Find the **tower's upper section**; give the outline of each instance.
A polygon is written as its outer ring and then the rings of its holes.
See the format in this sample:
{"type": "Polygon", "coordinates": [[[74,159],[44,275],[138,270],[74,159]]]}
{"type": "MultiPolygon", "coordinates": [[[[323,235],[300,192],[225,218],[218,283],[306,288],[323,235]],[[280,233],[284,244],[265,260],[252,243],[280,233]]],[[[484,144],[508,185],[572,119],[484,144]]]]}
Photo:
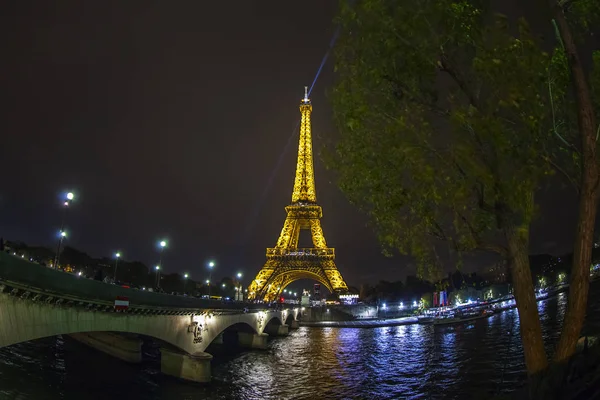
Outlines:
{"type": "Polygon", "coordinates": [[[312,145],[311,126],[311,118],[312,106],[307,92],[308,88],[305,86],[305,95],[300,104],[301,117],[298,154],[297,165],[292,198],[292,203],[303,202],[316,202],[316,195],[314,178],[313,159],[312,145]]]}

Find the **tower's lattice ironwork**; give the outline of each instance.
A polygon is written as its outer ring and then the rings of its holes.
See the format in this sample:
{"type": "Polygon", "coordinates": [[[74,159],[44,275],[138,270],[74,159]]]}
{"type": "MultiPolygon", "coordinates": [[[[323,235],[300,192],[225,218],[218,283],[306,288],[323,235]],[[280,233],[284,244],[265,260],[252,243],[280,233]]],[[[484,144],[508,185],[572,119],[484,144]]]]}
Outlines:
{"type": "Polygon", "coordinates": [[[323,233],[320,222],[322,215],[322,209],[317,203],[314,176],[311,129],[311,119],[312,106],[305,87],[305,95],[300,104],[301,119],[297,165],[291,204],[285,207],[287,214],[282,231],[274,248],[267,248],[266,255],[267,261],[248,288],[248,298],[269,301],[275,300],[289,283],[301,279],[313,279],[321,283],[332,292],[339,293],[346,292],[348,288],[335,264],[335,253],[333,248],[328,248],[323,233]],[[314,248],[298,248],[300,230],[310,230],[314,248]]]}

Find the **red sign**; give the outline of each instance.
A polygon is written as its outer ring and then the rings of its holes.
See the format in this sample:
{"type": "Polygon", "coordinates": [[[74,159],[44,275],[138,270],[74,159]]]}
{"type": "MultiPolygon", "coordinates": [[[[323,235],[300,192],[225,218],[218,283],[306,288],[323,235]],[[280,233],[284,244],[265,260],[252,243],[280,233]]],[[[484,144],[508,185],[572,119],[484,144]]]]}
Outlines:
{"type": "Polygon", "coordinates": [[[127,297],[117,296],[114,303],[114,309],[118,311],[128,309],[129,305],[129,300],[127,297]]]}

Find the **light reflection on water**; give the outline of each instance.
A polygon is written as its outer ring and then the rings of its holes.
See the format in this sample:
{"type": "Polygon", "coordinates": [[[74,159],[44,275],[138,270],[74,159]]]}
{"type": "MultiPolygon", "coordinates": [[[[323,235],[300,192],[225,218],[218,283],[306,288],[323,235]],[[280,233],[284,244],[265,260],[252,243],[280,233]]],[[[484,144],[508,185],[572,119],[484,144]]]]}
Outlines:
{"type": "MultiPolygon", "coordinates": [[[[128,365],[70,340],[61,338],[50,338],[0,349],[0,399],[171,399],[209,398],[214,399],[312,399],[487,398],[493,393],[512,391],[520,386],[524,377],[523,358],[518,329],[518,315],[516,309],[462,325],[439,327],[423,325],[410,325],[371,329],[305,328],[294,331],[287,337],[270,341],[269,350],[229,353],[214,350],[213,383],[207,387],[183,383],[160,374],[157,344],[152,344],[147,348],[146,361],[140,365],[128,365]]],[[[559,298],[541,301],[539,307],[548,352],[558,338],[558,329],[563,318],[566,297],[563,293],[559,298]]],[[[600,333],[600,287],[596,284],[592,291],[585,333],[600,333]]]]}

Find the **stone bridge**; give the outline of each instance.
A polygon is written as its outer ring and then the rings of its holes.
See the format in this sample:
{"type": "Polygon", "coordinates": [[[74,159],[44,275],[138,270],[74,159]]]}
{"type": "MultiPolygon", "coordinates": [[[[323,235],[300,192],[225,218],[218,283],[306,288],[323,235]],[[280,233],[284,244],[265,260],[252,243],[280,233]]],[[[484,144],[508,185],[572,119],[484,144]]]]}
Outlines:
{"type": "Polygon", "coordinates": [[[5,253],[0,253],[0,347],[45,337],[68,334],[77,340],[127,361],[141,361],[141,340],[135,335],[139,334],[152,337],[164,342],[161,352],[161,369],[164,373],[185,379],[202,382],[210,381],[210,361],[213,357],[205,351],[210,344],[223,343],[224,337],[235,339],[241,347],[266,349],[268,335],[287,335],[289,327],[296,328],[299,309],[284,309],[274,310],[262,305],[214,301],[129,289],[79,277],[39,265],[5,253]],[[125,310],[116,310],[113,303],[117,297],[129,299],[129,307],[125,310]]]}

